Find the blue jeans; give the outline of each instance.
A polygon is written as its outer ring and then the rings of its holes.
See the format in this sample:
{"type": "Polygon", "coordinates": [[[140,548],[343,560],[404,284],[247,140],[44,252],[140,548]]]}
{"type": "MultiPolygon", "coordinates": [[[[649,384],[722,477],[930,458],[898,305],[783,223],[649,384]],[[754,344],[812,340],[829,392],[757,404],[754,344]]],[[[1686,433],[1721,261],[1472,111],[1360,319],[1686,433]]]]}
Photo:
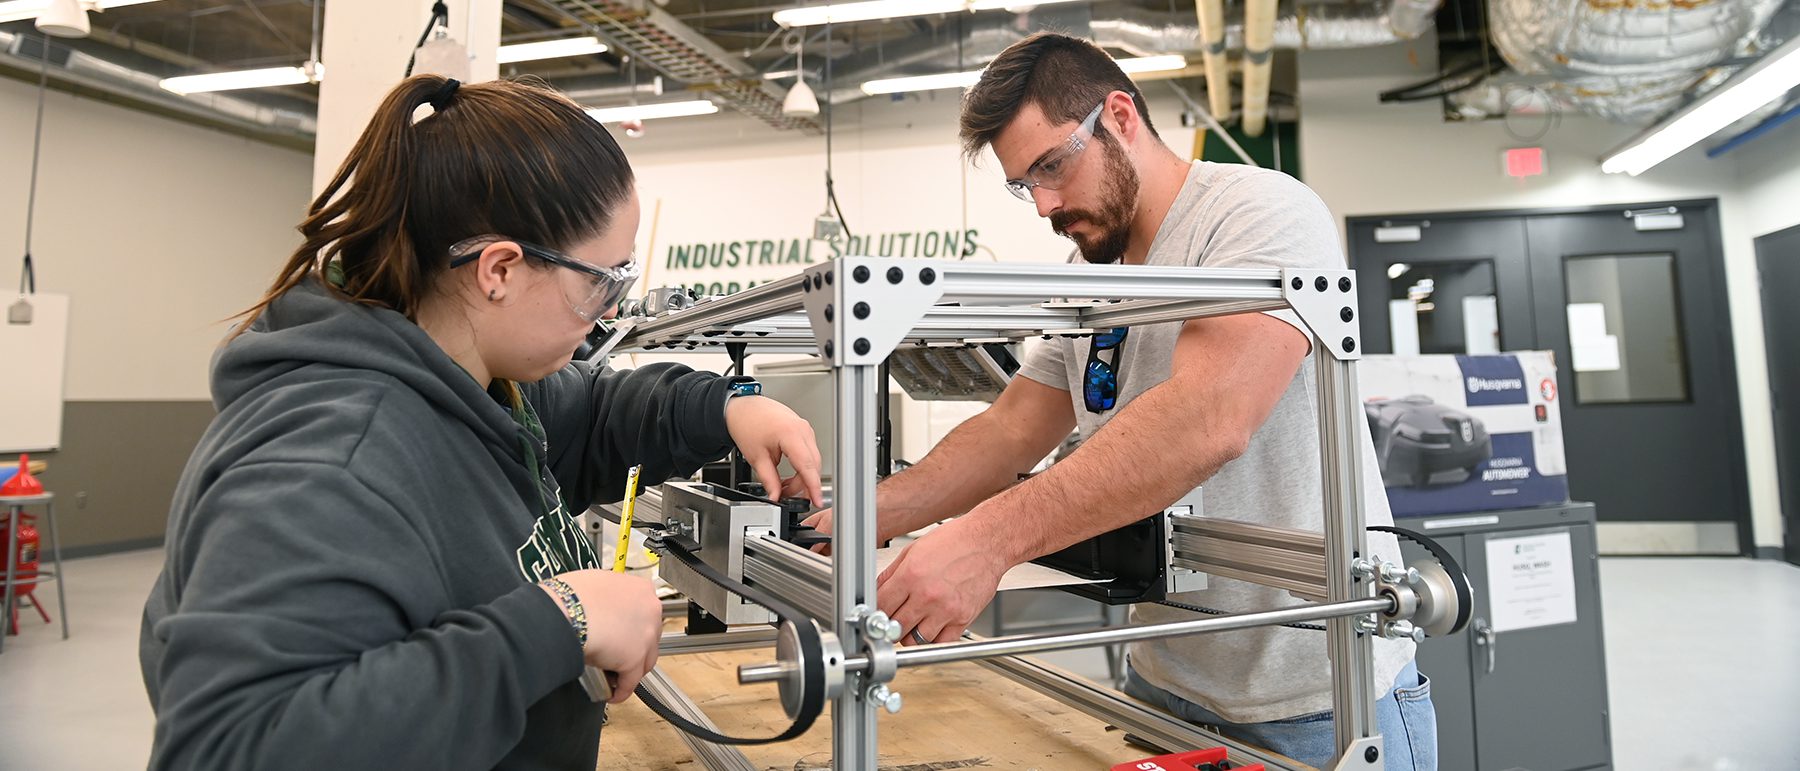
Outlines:
{"type": "MultiPolygon", "coordinates": [[[[1212,728],[1225,736],[1270,750],[1319,768],[1327,768],[1335,753],[1334,729],[1330,710],[1267,723],[1239,724],[1226,721],[1213,712],[1144,681],[1135,670],[1127,669],[1126,693],[1185,720],[1212,728]]],[[[1382,733],[1387,771],[1434,771],[1437,767],[1437,727],[1428,678],[1419,673],[1415,663],[1410,663],[1397,675],[1395,688],[1376,702],[1378,729],[1382,733]]]]}

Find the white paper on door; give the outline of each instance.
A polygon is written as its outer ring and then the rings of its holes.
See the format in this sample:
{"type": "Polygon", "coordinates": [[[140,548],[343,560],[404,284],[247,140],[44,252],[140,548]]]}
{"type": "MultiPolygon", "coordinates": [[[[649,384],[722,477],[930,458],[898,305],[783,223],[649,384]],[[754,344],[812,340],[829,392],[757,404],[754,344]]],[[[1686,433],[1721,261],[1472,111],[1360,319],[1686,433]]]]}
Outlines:
{"type": "Polygon", "coordinates": [[[1604,303],[1572,303],[1567,305],[1568,328],[1573,371],[1581,372],[1618,371],[1621,367],[1620,345],[1618,336],[1606,333],[1606,307],[1604,303]]]}
{"type": "Polygon", "coordinates": [[[1502,632],[1576,622],[1577,616],[1570,532],[1563,531],[1518,537],[1489,539],[1486,543],[1489,601],[1494,631],[1502,632]]]}

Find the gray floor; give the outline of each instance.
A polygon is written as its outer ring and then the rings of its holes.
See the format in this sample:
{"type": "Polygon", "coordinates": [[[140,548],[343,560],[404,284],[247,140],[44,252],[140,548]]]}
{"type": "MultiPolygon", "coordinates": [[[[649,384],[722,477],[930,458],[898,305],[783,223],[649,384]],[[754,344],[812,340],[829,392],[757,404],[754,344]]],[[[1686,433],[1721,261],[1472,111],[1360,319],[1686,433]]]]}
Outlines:
{"type": "MultiPolygon", "coordinates": [[[[1730,771],[1800,768],[1800,645],[1800,569],[1784,563],[1730,559],[1632,559],[1604,559],[1602,573],[1616,768],[1624,770],[1699,769],[1730,771]]],[[[0,660],[0,764],[9,769],[118,769],[144,766],[154,729],[137,666],[136,644],[141,603],[160,565],[160,552],[136,552],[68,562],[71,640],[61,641],[56,626],[40,624],[35,615],[22,618],[22,636],[9,638],[0,660]]],[[[1054,663],[1103,680],[1106,666],[1098,652],[1052,655],[1054,663]]],[[[53,601],[54,594],[47,586],[39,595],[53,601]]]]}

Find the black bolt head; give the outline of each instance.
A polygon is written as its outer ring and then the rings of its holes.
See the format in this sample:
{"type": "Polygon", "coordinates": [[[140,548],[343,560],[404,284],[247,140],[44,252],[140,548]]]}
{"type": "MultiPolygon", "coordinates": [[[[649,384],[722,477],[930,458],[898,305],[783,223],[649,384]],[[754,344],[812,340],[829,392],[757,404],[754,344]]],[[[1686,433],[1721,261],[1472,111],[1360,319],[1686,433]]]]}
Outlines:
{"type": "Polygon", "coordinates": [[[904,279],[904,272],[898,267],[890,267],[886,273],[887,279],[891,284],[898,284],[904,279]]]}
{"type": "Polygon", "coordinates": [[[1342,347],[1345,353],[1351,353],[1355,351],[1356,347],[1356,341],[1350,337],[1345,337],[1342,342],[1342,347]]]}
{"type": "Polygon", "coordinates": [[[936,279],[936,274],[934,269],[930,268],[925,268],[921,270],[920,277],[921,282],[926,285],[930,285],[934,283],[936,279]]]}
{"type": "Polygon", "coordinates": [[[1329,281],[1325,276],[1320,276],[1315,281],[1315,287],[1316,291],[1325,292],[1329,287],[1329,281]]]}
{"type": "Polygon", "coordinates": [[[853,313],[857,319],[866,319],[870,314],[871,310],[869,305],[865,302],[857,302],[853,308],[853,313]]]}
{"type": "Polygon", "coordinates": [[[1347,293],[1351,291],[1352,283],[1349,277],[1341,277],[1339,280],[1338,285],[1341,292],[1347,293]]]}
{"type": "Polygon", "coordinates": [[[866,266],[856,266],[853,270],[853,279],[858,283],[866,283],[870,277],[870,272],[866,266]]]}
{"type": "Polygon", "coordinates": [[[865,338],[858,338],[853,345],[854,350],[857,355],[865,355],[870,352],[871,346],[869,340],[865,338]]]}
{"type": "Polygon", "coordinates": [[[824,316],[827,322],[834,322],[835,310],[833,305],[828,304],[824,311],[824,316]]]}

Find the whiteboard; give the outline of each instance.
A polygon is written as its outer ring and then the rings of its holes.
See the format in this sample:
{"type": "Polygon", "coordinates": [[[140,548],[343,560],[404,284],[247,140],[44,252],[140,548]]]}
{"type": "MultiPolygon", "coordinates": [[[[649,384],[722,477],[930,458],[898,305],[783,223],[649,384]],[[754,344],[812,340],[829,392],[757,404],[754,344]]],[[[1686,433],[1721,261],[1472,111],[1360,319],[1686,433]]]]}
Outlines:
{"type": "Polygon", "coordinates": [[[70,298],[66,295],[39,293],[27,297],[34,312],[31,324],[17,325],[5,322],[3,311],[18,299],[14,296],[0,295],[0,452],[38,451],[59,449],[61,440],[70,298]]]}

